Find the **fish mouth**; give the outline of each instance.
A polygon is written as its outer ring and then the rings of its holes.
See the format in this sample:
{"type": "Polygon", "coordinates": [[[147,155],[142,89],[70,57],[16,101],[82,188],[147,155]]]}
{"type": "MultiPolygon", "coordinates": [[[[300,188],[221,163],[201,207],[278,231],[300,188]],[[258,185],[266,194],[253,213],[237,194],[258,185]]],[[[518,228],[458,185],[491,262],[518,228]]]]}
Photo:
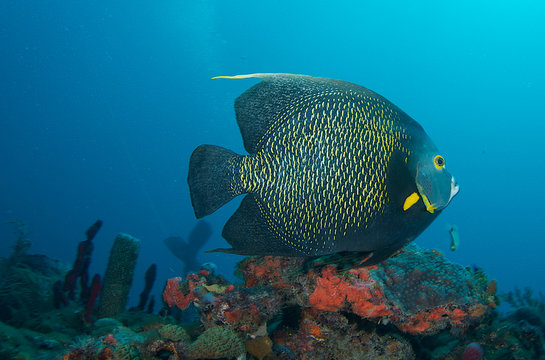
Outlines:
{"type": "MultiPolygon", "coordinates": [[[[432,205],[433,207],[431,212],[433,213],[433,210],[437,210],[437,209],[441,210],[445,208],[450,202],[455,195],[458,194],[459,190],[459,186],[453,176],[451,176],[450,191],[450,193],[448,201],[442,206],[438,207],[434,205],[432,205]]],[[[429,207],[427,210],[430,211],[429,207]]]]}
{"type": "Polygon", "coordinates": [[[459,186],[456,181],[454,177],[451,177],[451,186],[450,195],[449,199],[447,203],[448,204],[451,200],[459,191],[459,186]]]}
{"type": "Polygon", "coordinates": [[[448,194],[448,200],[445,192],[442,200],[439,193],[434,194],[431,190],[431,196],[428,195],[424,187],[418,183],[416,185],[427,211],[432,214],[436,211],[441,210],[448,206],[453,197],[459,192],[459,186],[453,176],[451,176],[450,187],[448,194]],[[432,199],[437,200],[432,203],[432,199]]]}

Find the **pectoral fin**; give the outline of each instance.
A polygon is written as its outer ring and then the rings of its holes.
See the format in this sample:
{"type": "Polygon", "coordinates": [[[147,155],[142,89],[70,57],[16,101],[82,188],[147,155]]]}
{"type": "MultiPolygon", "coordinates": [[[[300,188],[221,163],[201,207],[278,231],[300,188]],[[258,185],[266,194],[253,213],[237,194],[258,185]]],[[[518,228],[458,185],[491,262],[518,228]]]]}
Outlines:
{"type": "Polygon", "coordinates": [[[406,198],[403,206],[403,210],[405,211],[409,209],[411,207],[418,201],[420,197],[419,196],[416,192],[414,192],[406,198]]]}

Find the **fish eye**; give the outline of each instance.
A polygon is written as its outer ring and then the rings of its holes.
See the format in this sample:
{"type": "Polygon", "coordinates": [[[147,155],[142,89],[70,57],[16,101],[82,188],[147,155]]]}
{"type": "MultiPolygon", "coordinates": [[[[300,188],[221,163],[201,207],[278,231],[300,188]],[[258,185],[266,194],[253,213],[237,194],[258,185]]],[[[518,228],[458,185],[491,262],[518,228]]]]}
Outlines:
{"type": "Polygon", "coordinates": [[[444,158],[440,155],[436,155],[434,158],[434,164],[437,169],[441,169],[445,166],[445,162],[444,158]]]}

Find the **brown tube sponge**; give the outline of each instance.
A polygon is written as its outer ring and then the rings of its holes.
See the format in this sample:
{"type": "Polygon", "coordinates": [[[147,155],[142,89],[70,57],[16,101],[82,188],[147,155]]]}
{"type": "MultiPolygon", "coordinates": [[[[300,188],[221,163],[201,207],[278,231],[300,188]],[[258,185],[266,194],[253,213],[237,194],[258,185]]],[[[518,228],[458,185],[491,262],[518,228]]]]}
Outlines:
{"type": "Polygon", "coordinates": [[[125,310],[126,305],[132,281],[140,246],[140,240],[126,234],[120,233],[116,237],[112,246],[106,271],[104,277],[103,289],[98,312],[98,318],[111,317],[115,317],[125,310]]]}

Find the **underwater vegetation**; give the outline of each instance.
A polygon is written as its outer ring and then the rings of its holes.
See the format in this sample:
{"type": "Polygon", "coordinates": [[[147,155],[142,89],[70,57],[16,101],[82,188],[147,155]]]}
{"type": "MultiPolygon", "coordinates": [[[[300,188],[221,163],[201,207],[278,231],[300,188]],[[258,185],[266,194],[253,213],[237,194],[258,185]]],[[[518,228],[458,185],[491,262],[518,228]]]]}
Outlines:
{"type": "MultiPolygon", "coordinates": [[[[364,267],[353,259],[331,261],[328,257],[309,260],[301,257],[261,256],[248,257],[238,264],[237,272],[241,283],[230,283],[209,264],[204,264],[198,271],[166,281],[163,290],[163,304],[157,313],[153,312],[154,299],[149,295],[156,278],[156,265],[151,265],[145,275],[146,282],[137,307],[126,309],[126,293],[131,285],[139,246],[137,240],[122,233],[114,241],[110,258],[117,266],[108,264],[107,271],[116,273],[112,281],[101,282],[98,275],[86,286],[81,281],[87,267],[68,266],[41,255],[28,254],[30,242],[23,224],[17,224],[12,256],[0,260],[0,359],[247,359],[437,359],[452,360],[493,359],[545,359],[545,297],[528,289],[514,291],[497,296],[497,283],[476,267],[465,267],[449,262],[439,251],[422,249],[416,245],[408,245],[381,264],[364,267]],[[80,273],[75,289],[59,287],[68,276],[71,280],[74,273],[80,273]],[[512,308],[506,315],[497,311],[500,298],[512,308]],[[111,313],[101,316],[101,305],[111,300],[111,313]],[[119,299],[105,300],[116,293],[119,299]]],[[[79,245],[75,265],[89,263],[91,253],[88,247],[79,245]]]]}

